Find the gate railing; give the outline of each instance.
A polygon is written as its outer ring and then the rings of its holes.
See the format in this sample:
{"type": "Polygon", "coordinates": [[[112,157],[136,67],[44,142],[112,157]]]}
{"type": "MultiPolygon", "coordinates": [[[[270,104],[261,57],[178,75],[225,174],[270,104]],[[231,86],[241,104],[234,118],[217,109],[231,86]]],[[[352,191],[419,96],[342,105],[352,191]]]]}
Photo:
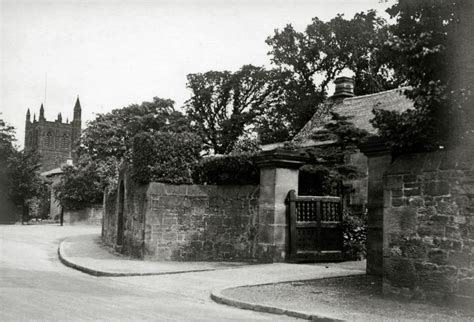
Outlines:
{"type": "Polygon", "coordinates": [[[343,235],[342,234],[342,201],[340,197],[324,196],[297,196],[294,190],[290,190],[287,199],[288,211],[290,219],[290,261],[333,261],[342,260],[343,235]]]}

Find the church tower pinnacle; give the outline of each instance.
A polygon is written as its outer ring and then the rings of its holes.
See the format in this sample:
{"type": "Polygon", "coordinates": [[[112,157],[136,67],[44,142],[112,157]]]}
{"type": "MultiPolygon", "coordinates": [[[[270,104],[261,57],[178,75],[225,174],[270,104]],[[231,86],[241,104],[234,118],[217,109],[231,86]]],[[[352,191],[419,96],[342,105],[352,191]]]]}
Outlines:
{"type": "Polygon", "coordinates": [[[27,110],[25,124],[25,133],[24,144],[25,148],[29,148],[27,146],[29,141],[28,132],[29,134],[29,129],[31,125],[31,116],[29,108],[27,110]]]}
{"type": "Polygon", "coordinates": [[[78,95],[77,98],[74,108],[73,121],[81,121],[81,113],[82,111],[80,102],[79,97],[78,95]]]}
{"type": "Polygon", "coordinates": [[[73,119],[71,123],[72,129],[71,147],[72,155],[74,159],[77,157],[76,152],[77,147],[79,146],[79,142],[81,134],[81,113],[82,111],[79,97],[78,95],[74,106],[73,119]]]}
{"type": "Polygon", "coordinates": [[[43,103],[42,103],[40,108],[39,121],[44,121],[45,119],[44,114],[44,110],[43,103]]]}

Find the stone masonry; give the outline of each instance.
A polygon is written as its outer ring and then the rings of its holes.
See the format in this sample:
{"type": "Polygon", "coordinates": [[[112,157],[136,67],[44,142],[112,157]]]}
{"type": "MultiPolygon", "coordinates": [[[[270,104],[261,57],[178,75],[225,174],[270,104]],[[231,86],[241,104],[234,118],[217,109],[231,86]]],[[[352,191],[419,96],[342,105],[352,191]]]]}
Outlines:
{"type": "Polygon", "coordinates": [[[298,187],[298,168],[304,164],[305,157],[286,151],[276,150],[262,153],[257,162],[260,168],[260,185],[235,186],[215,185],[173,185],[153,182],[146,185],[138,185],[130,178],[130,173],[125,165],[120,172],[118,189],[111,193],[105,192],[102,237],[104,243],[127,255],[153,260],[208,260],[281,262],[287,260],[288,254],[289,228],[285,201],[289,191],[298,187]]]}
{"type": "Polygon", "coordinates": [[[384,176],[384,212],[383,219],[384,235],[383,248],[384,292],[401,294],[410,297],[442,300],[457,299],[474,300],[474,153],[472,149],[465,148],[456,150],[421,154],[413,154],[400,157],[393,162],[384,176]]]}
{"type": "Polygon", "coordinates": [[[145,259],[163,260],[247,260],[255,257],[257,242],[257,232],[258,186],[169,185],[157,183],[152,183],[148,185],[147,194],[146,218],[144,244],[145,250],[144,255],[145,259]]]}
{"type": "Polygon", "coordinates": [[[64,210],[63,217],[64,215],[64,224],[69,225],[95,225],[99,226],[102,224],[103,210],[102,204],[97,204],[78,210],[64,210]]]}
{"type": "Polygon", "coordinates": [[[109,191],[107,188],[104,192],[103,208],[103,212],[102,233],[101,232],[102,237],[102,241],[109,246],[113,246],[116,242],[117,216],[116,210],[117,194],[115,190],[109,191]]]}
{"type": "MultiPolygon", "coordinates": [[[[153,183],[143,186],[135,186],[125,174],[122,179],[126,179],[124,202],[123,242],[119,251],[125,254],[150,260],[248,260],[255,259],[257,250],[258,204],[259,190],[257,186],[170,185],[161,183],[153,183]]],[[[105,244],[117,247],[117,211],[118,203],[116,194],[107,194],[104,201],[105,211],[102,237],[105,244]]]]}

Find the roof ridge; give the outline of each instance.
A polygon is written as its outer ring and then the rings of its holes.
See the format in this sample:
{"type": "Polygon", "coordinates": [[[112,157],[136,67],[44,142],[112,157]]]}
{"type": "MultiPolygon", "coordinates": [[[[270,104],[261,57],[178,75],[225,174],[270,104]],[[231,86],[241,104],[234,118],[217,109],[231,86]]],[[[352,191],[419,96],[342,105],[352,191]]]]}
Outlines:
{"type": "Polygon", "coordinates": [[[402,86],[404,87],[394,88],[396,89],[387,90],[375,93],[368,94],[356,96],[345,98],[344,101],[353,100],[362,98],[366,98],[374,96],[381,95],[387,93],[396,91],[400,91],[405,90],[410,88],[410,86],[402,86]]]}

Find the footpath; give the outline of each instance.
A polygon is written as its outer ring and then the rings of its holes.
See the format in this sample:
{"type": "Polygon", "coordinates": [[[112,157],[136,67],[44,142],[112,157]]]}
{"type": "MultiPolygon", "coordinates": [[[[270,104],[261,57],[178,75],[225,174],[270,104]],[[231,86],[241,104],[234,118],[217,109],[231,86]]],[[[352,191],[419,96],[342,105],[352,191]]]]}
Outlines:
{"type": "Polygon", "coordinates": [[[279,302],[261,304],[254,301],[233,296],[229,289],[259,285],[271,285],[284,282],[294,282],[335,277],[353,276],[365,274],[365,261],[334,263],[304,264],[276,263],[272,264],[253,264],[238,262],[160,262],[137,260],[115,253],[101,243],[99,235],[95,234],[69,237],[61,242],[58,249],[58,254],[61,261],[65,265],[97,277],[105,276],[112,277],[167,275],[184,274],[215,271],[216,276],[225,276],[225,280],[213,285],[209,285],[210,297],[216,302],[240,308],[313,320],[338,320],[317,312],[317,305],[309,309],[306,305],[302,311],[297,308],[289,308],[279,302]]]}

